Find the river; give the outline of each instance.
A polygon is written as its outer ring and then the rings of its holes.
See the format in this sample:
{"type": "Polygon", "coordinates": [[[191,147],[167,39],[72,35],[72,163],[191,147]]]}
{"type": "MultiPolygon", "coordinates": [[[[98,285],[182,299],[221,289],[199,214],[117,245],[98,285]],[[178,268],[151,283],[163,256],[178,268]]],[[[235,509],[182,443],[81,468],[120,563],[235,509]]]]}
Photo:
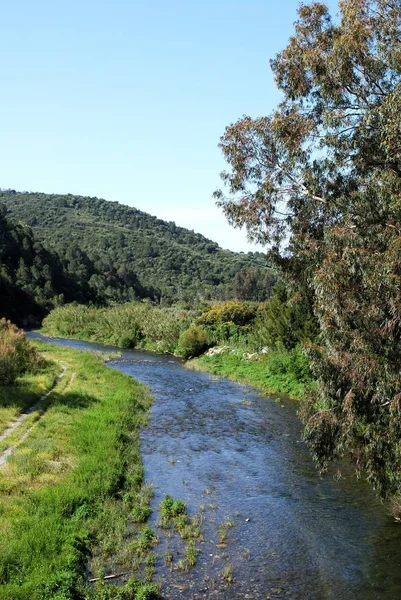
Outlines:
{"type": "Polygon", "coordinates": [[[133,377],[149,386],[155,398],[148,426],[141,433],[141,447],[146,479],[154,484],[153,514],[149,525],[156,529],[160,540],[157,550],[156,578],[162,585],[163,598],[170,599],[197,600],[203,598],[239,599],[360,600],[399,600],[401,596],[401,526],[391,519],[366,483],[357,481],[351,468],[344,467],[341,479],[334,477],[334,471],[320,478],[301,439],[300,423],[296,415],[297,403],[285,398],[264,398],[254,389],[185,368],[180,361],[170,357],[137,351],[127,351],[76,341],[51,339],[47,341],[79,349],[118,350],[122,356],[109,362],[109,366],[133,377]],[[186,502],[190,514],[202,514],[203,541],[196,541],[199,552],[196,566],[187,572],[166,565],[163,556],[171,553],[174,557],[173,567],[183,556],[184,546],[179,537],[167,535],[157,525],[159,503],[167,494],[186,502]],[[219,544],[219,531],[228,523],[226,544],[219,544]],[[232,571],[233,582],[228,583],[223,575],[232,571]]]}

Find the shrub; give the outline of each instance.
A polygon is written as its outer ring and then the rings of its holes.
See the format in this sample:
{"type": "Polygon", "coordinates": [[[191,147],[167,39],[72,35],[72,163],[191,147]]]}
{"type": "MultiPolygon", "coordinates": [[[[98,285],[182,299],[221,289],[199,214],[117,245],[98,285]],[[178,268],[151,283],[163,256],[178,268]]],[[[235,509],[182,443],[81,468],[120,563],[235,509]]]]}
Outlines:
{"type": "Polygon", "coordinates": [[[213,326],[221,324],[228,324],[240,326],[250,325],[255,319],[257,312],[257,304],[246,302],[240,302],[236,300],[232,300],[213,305],[210,310],[204,313],[196,320],[199,325],[204,325],[213,326]]]}
{"type": "Polygon", "coordinates": [[[204,330],[207,332],[209,345],[224,345],[229,343],[241,346],[247,346],[249,335],[252,329],[248,326],[241,327],[230,323],[226,323],[213,326],[204,326],[204,330]]]}
{"type": "Polygon", "coordinates": [[[193,325],[181,334],[178,341],[178,346],[177,350],[179,355],[186,359],[192,357],[200,356],[208,347],[208,337],[207,332],[202,329],[197,325],[193,325]]]}
{"type": "Polygon", "coordinates": [[[300,346],[298,346],[289,351],[280,352],[280,351],[271,352],[269,356],[269,370],[272,375],[291,375],[297,381],[303,383],[307,383],[311,381],[310,363],[309,359],[300,346]]]}
{"type": "Polygon", "coordinates": [[[0,320],[0,385],[9,385],[14,383],[16,378],[24,373],[37,367],[40,363],[40,358],[38,354],[25,337],[23,332],[9,321],[4,318],[0,320]]]}
{"type": "Polygon", "coordinates": [[[132,521],[138,523],[143,523],[149,518],[152,513],[152,509],[149,506],[145,505],[138,505],[133,508],[131,513],[132,521]]]}
{"type": "Polygon", "coordinates": [[[281,350],[291,350],[298,345],[315,339],[318,334],[318,324],[313,314],[310,302],[306,295],[301,293],[291,293],[281,282],[275,286],[271,300],[260,306],[252,333],[252,345],[259,348],[265,346],[281,350]]]}

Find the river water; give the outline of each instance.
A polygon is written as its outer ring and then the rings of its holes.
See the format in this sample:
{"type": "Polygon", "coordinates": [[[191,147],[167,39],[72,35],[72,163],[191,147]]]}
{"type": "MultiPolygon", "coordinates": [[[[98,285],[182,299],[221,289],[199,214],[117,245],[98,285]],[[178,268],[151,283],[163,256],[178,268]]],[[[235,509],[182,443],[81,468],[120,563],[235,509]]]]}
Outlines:
{"type": "MultiPolygon", "coordinates": [[[[351,468],[344,468],[341,480],[334,477],[334,471],[322,478],[318,476],[301,436],[296,403],[286,398],[264,398],[253,389],[219,378],[186,369],[178,360],[165,356],[136,351],[122,351],[122,357],[109,362],[109,366],[133,377],[149,386],[155,398],[148,427],[141,433],[141,444],[146,480],[154,485],[153,515],[149,524],[157,530],[160,540],[157,550],[156,579],[161,582],[163,597],[169,599],[197,600],[203,598],[235,599],[348,600],[401,600],[401,527],[389,517],[366,483],[356,480],[351,468]],[[203,541],[197,541],[198,556],[196,566],[187,572],[177,569],[178,560],[184,557],[184,545],[178,536],[167,534],[157,526],[159,503],[167,494],[186,502],[190,514],[202,514],[203,541]],[[225,522],[233,526],[224,528],[227,534],[226,544],[219,544],[219,534],[225,522]],[[166,565],[162,557],[170,553],[174,556],[173,565],[166,565]],[[232,572],[232,583],[226,582],[227,572],[232,572]]],[[[48,341],[76,348],[109,351],[118,349],[75,341],[53,339],[48,341]]]]}

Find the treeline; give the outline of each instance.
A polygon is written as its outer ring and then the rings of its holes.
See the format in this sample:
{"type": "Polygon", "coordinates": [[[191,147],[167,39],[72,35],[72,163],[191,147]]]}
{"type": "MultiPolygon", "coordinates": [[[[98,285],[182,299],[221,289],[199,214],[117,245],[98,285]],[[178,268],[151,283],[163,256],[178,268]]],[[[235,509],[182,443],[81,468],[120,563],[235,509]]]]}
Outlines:
{"type": "Polygon", "coordinates": [[[290,301],[285,286],[281,283],[275,287],[271,300],[265,303],[247,302],[232,300],[214,304],[206,304],[195,309],[186,309],[179,306],[163,307],[146,302],[133,302],[117,306],[100,308],[73,303],[55,308],[43,321],[43,331],[49,335],[83,339],[89,341],[112,344],[124,348],[143,348],[180,355],[186,358],[197,356],[208,347],[230,344],[251,351],[259,352],[262,348],[289,351],[306,342],[313,342],[318,334],[318,327],[309,306],[302,297],[290,301]],[[194,347],[193,352],[187,355],[184,346],[180,341],[182,334],[192,330],[196,336],[196,330],[205,334],[205,344],[198,348],[194,347]]]}
{"type": "Polygon", "coordinates": [[[167,305],[179,302],[199,303],[208,300],[222,300],[235,297],[245,300],[262,301],[269,297],[276,278],[276,271],[267,268],[265,255],[258,253],[237,253],[222,249],[215,243],[201,235],[159,219],[136,209],[100,199],[68,195],[61,196],[36,193],[19,193],[12,190],[4,191],[0,192],[0,202],[7,207],[9,215],[32,228],[35,237],[59,256],[66,273],[75,279],[81,288],[99,304],[121,303],[135,299],[148,298],[154,302],[167,305]]]}

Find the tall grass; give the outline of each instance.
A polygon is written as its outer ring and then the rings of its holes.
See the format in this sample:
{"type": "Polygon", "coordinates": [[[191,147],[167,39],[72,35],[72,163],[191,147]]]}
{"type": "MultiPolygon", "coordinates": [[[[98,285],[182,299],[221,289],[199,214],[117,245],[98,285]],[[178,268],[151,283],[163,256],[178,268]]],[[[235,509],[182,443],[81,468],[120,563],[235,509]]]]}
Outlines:
{"type": "Polygon", "coordinates": [[[43,322],[43,331],[49,335],[67,337],[74,337],[90,341],[113,344],[125,348],[145,347],[163,352],[173,352],[177,346],[181,333],[187,329],[193,319],[192,312],[177,308],[164,308],[154,307],[146,303],[134,302],[128,304],[107,308],[98,308],[72,304],[54,309],[43,322]]]}

